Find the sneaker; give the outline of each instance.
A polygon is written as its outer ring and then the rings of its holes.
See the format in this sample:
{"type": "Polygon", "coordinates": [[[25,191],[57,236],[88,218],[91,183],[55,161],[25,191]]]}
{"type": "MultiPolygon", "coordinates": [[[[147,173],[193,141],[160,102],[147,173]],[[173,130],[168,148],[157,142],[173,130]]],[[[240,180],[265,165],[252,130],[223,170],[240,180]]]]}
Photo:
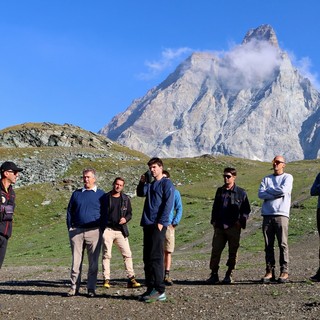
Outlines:
{"type": "Polygon", "coordinates": [[[279,283],[284,283],[288,281],[289,280],[288,277],[288,273],[286,272],[282,272],[279,277],[278,280],[279,283]]]}
{"type": "Polygon", "coordinates": [[[130,288],[136,288],[141,287],[141,284],[140,283],[136,281],[136,280],[134,276],[128,279],[127,287],[130,288]]]}
{"type": "Polygon", "coordinates": [[[164,281],[165,285],[170,286],[174,285],[173,284],[173,282],[169,275],[167,275],[166,277],[165,275],[164,281]]]}
{"type": "Polygon", "coordinates": [[[309,278],[309,280],[313,281],[314,282],[320,282],[320,268],[315,275],[309,278]]]}
{"type": "Polygon", "coordinates": [[[103,287],[109,289],[111,286],[109,280],[105,280],[103,284],[103,287]]]}
{"type": "Polygon", "coordinates": [[[219,278],[218,273],[211,273],[210,277],[206,280],[206,283],[209,284],[215,285],[219,283],[219,278]]]}
{"type": "Polygon", "coordinates": [[[96,296],[96,294],[94,290],[90,289],[89,288],[87,295],[88,298],[92,298],[96,296]]]}
{"type": "Polygon", "coordinates": [[[67,291],[67,296],[70,297],[75,296],[79,294],[79,291],[75,289],[70,288],[68,292],[67,291]]]}
{"type": "Polygon", "coordinates": [[[164,301],[166,300],[166,296],[165,292],[161,293],[154,289],[150,294],[150,295],[144,297],[144,301],[148,303],[150,303],[158,301],[164,301]]]}
{"type": "Polygon", "coordinates": [[[145,301],[145,297],[149,296],[153,290],[153,289],[150,290],[149,288],[148,290],[143,293],[143,294],[138,296],[138,300],[141,301],[145,301]]]}
{"type": "Polygon", "coordinates": [[[229,284],[234,283],[234,281],[231,275],[226,275],[222,281],[223,284],[229,284]]]}

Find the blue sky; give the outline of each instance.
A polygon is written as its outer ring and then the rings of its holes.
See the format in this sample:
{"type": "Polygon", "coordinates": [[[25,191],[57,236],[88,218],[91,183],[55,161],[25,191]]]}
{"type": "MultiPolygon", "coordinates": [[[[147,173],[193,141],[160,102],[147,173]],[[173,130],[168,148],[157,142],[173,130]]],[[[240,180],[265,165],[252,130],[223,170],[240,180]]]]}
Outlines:
{"type": "Polygon", "coordinates": [[[227,0],[223,1],[205,0],[174,0],[148,1],[119,0],[115,1],[99,0],[9,0],[0,2],[0,129],[27,122],[49,122],[61,124],[68,123],[79,126],[89,131],[97,132],[110,121],[112,117],[125,110],[133,100],[142,96],[150,89],[162,81],[185,59],[194,51],[228,51],[233,46],[240,43],[248,30],[269,23],[275,30],[280,46],[294,57],[294,62],[302,71],[307,72],[318,87],[320,68],[320,44],[319,40],[320,28],[320,1],[316,0],[270,0],[266,1],[248,0],[227,0]]]}

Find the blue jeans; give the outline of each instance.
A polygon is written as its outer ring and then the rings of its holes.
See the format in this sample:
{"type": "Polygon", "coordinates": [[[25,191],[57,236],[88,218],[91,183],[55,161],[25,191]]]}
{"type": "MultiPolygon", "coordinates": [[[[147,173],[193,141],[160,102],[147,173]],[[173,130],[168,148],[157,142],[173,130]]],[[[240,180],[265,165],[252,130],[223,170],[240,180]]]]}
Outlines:
{"type": "Polygon", "coordinates": [[[263,222],[262,229],[264,237],[265,243],[265,257],[267,270],[275,267],[275,257],[274,246],[275,238],[277,238],[279,250],[279,256],[280,272],[288,272],[289,255],[288,240],[288,232],[289,218],[284,216],[278,215],[264,215],[263,218],[263,222]]]}

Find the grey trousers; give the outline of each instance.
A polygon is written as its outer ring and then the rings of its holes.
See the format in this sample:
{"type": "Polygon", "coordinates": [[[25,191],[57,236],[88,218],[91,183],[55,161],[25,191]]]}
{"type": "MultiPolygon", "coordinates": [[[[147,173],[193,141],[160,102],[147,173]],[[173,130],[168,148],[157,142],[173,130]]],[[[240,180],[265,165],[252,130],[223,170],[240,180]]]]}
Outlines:
{"type": "Polygon", "coordinates": [[[289,218],[284,216],[278,215],[264,215],[263,218],[262,230],[263,232],[265,243],[265,257],[267,269],[275,267],[275,253],[274,248],[275,238],[277,238],[278,245],[279,249],[279,256],[280,272],[288,272],[289,255],[288,240],[288,232],[289,218]]]}

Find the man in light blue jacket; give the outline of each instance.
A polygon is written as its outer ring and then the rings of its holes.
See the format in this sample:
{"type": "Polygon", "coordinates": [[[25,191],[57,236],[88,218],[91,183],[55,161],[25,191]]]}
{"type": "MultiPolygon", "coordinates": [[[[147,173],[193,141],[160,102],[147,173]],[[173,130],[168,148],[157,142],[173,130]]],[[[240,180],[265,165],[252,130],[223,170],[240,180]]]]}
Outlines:
{"type": "MultiPolygon", "coordinates": [[[[319,241],[320,239],[320,173],[319,173],[316,178],[311,188],[310,192],[311,196],[318,196],[317,215],[317,226],[319,237],[319,241]]],[[[317,272],[314,276],[310,277],[310,280],[316,282],[320,282],[320,242],[319,245],[319,267],[317,272]]]]}
{"type": "MultiPolygon", "coordinates": [[[[165,285],[172,286],[173,282],[170,276],[170,271],[172,260],[172,253],[174,252],[175,244],[175,227],[179,224],[182,217],[183,209],[181,196],[179,191],[176,188],[174,191],[174,204],[169,216],[169,226],[167,227],[165,239],[164,250],[164,262],[165,272],[164,281],[165,285]]],[[[170,174],[167,170],[163,170],[163,175],[168,178],[170,178],[170,174]]]]}
{"type": "Polygon", "coordinates": [[[275,262],[274,243],[276,237],[278,242],[280,255],[279,259],[280,267],[280,275],[278,279],[278,283],[283,283],[288,281],[288,264],[289,260],[288,239],[288,230],[291,200],[291,195],[293,184],[293,179],[292,175],[284,172],[286,164],[283,156],[277,155],[272,162],[274,173],[263,178],[259,188],[258,197],[263,200],[262,210],[263,222],[262,228],[265,242],[266,275],[261,280],[265,283],[275,280],[275,262]]]}

